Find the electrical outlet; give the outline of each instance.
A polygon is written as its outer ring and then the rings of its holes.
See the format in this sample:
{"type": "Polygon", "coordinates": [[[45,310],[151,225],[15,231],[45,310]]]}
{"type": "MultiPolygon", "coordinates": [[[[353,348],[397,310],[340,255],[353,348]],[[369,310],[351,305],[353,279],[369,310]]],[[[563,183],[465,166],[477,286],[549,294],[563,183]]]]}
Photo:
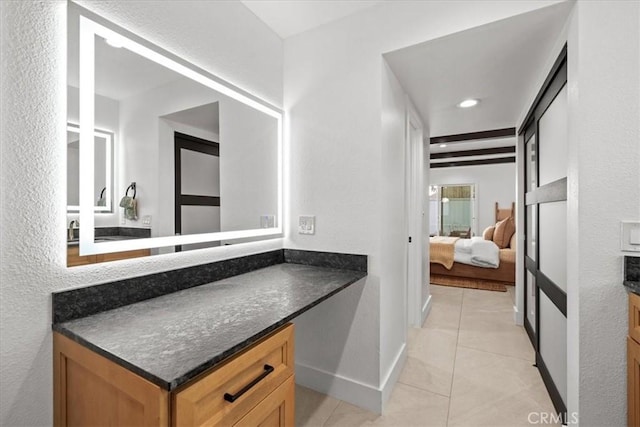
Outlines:
{"type": "Polygon", "coordinates": [[[315,234],[315,216],[299,216],[299,221],[298,230],[299,234],[306,234],[311,235],[315,234]]]}
{"type": "Polygon", "coordinates": [[[147,227],[151,227],[152,220],[152,216],[151,215],[147,215],[142,217],[142,225],[147,227]]]}

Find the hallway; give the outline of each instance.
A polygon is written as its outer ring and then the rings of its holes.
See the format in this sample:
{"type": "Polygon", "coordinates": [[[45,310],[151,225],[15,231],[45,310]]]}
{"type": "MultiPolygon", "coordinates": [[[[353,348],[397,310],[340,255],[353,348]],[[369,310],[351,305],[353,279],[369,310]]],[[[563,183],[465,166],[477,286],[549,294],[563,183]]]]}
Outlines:
{"type": "Polygon", "coordinates": [[[524,329],[513,324],[513,287],[505,293],[431,285],[433,302],[431,311],[422,329],[410,329],[408,343],[408,360],[382,417],[344,402],[299,386],[296,390],[296,427],[341,426],[499,426],[532,426],[528,419],[537,424],[556,425],[540,422],[542,413],[553,414],[554,409],[537,369],[533,366],[534,352],[524,329]]]}

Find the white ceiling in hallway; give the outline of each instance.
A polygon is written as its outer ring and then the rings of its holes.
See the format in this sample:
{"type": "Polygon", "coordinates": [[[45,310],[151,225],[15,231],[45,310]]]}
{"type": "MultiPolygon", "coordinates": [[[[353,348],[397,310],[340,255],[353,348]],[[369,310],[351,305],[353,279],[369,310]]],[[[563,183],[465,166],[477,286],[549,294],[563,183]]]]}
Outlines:
{"type": "Polygon", "coordinates": [[[556,41],[565,23],[573,3],[565,2],[468,30],[385,54],[385,58],[429,126],[431,137],[514,127],[540,76],[556,41]],[[476,107],[464,109],[457,107],[458,103],[467,98],[479,98],[480,102],[476,107]]]}
{"type": "Polygon", "coordinates": [[[381,1],[361,0],[241,0],[243,4],[272,29],[283,39],[342,18],[382,2],[381,1]]]}

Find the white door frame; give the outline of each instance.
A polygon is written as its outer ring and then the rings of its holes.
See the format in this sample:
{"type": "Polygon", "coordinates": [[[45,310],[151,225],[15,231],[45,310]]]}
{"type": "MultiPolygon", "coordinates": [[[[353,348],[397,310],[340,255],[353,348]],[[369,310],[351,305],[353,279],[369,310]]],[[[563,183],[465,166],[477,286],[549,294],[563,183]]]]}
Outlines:
{"type": "Polygon", "coordinates": [[[422,323],[422,285],[423,275],[422,260],[423,252],[422,243],[424,206],[423,197],[423,124],[409,97],[405,96],[406,113],[405,148],[405,191],[407,239],[407,323],[408,327],[420,327],[422,323]]]}

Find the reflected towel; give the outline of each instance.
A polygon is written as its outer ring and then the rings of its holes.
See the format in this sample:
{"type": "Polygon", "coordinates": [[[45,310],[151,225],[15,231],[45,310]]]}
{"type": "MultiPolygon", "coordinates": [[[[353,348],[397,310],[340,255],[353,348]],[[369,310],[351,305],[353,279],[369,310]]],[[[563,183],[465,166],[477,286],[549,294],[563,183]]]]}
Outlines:
{"type": "MultiPolygon", "coordinates": [[[[137,220],[138,218],[138,214],[137,209],[138,203],[136,199],[131,199],[129,206],[124,208],[124,215],[126,219],[133,220],[137,220]]],[[[121,201],[121,205],[122,207],[122,203],[121,201]]]]}

